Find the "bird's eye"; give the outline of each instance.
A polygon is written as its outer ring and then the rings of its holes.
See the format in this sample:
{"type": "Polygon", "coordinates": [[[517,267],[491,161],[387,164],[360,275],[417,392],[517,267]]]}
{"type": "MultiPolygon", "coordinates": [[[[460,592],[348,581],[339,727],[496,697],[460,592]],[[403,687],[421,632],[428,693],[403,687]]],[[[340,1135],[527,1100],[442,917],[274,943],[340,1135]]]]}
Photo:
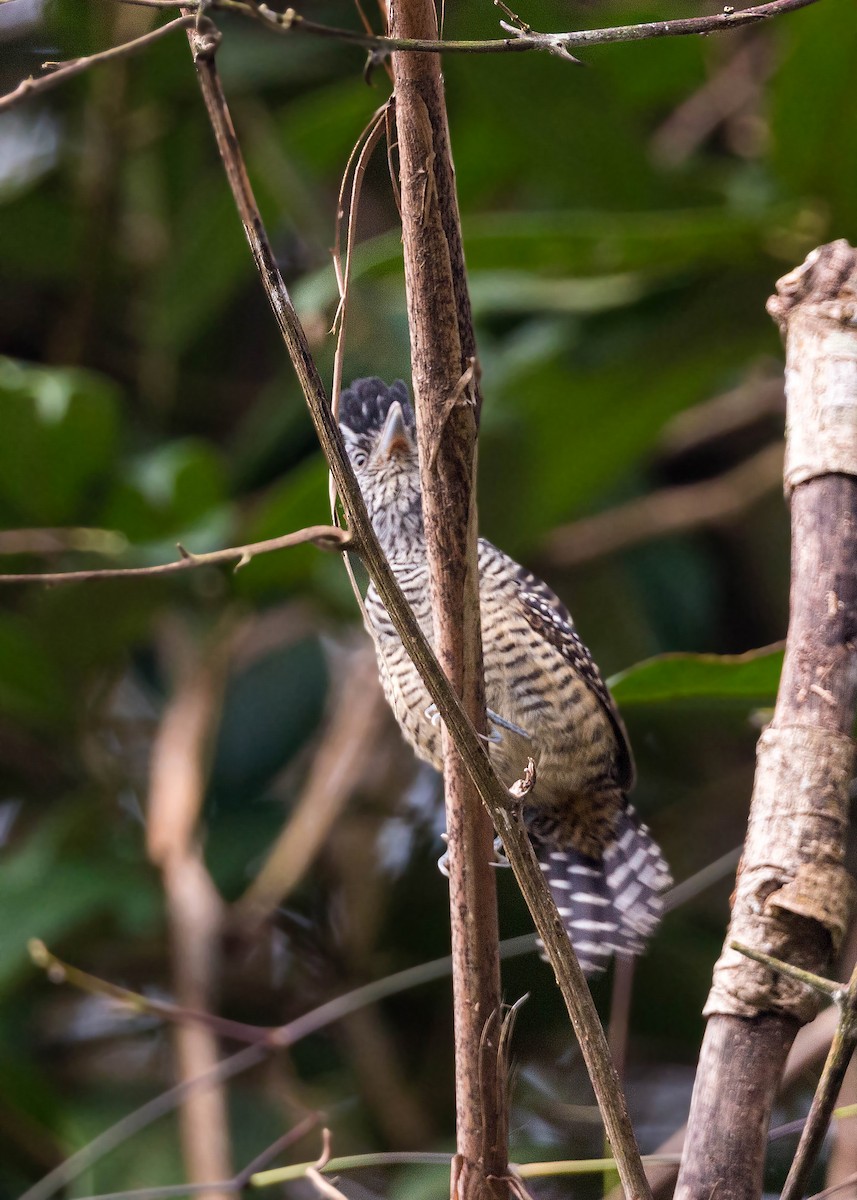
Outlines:
{"type": "Polygon", "coordinates": [[[362,451],[357,451],[353,456],[353,464],[356,469],[361,469],[367,463],[367,454],[362,451]]]}

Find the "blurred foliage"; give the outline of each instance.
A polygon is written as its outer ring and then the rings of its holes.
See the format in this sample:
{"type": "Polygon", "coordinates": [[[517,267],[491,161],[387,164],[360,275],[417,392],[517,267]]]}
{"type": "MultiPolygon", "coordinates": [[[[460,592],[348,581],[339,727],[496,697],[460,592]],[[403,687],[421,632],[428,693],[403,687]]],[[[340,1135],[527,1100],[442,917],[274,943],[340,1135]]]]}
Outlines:
{"type": "MultiPolygon", "coordinates": [[[[713,478],[781,434],[782,414],[758,396],[778,370],[779,339],[763,308],[775,280],[822,240],[857,237],[857,132],[851,99],[857,32],[848,0],[826,0],[780,20],[722,37],[672,39],[588,50],[585,70],[540,54],[447,58],[444,70],[485,391],[480,483],[482,531],[551,579],[607,673],[615,672],[639,766],[638,800],[681,880],[741,841],[751,783],[757,706],[771,704],[780,665],[776,652],[741,658],[785,634],[789,529],[781,498],[773,494],[728,525],[654,540],[569,572],[543,556],[551,529],[664,486],[713,478]]],[[[107,64],[0,117],[0,529],[6,571],[142,564],[274,535],[327,517],[326,476],[298,388],[262,296],[213,146],[182,34],[136,57],[107,64]]],[[[226,900],[239,898],[297,805],[360,629],[357,610],[337,557],[304,547],[255,560],[236,576],[212,568],[170,579],[3,589],[0,626],[0,1196],[13,1196],[116,1118],[170,1085],[174,1068],[170,1030],[51,985],[27,962],[26,940],[37,935],[68,960],[129,987],[172,992],[165,895],[144,848],[151,743],[176,682],[175,632],[203,658],[220,637],[234,637],[201,823],[206,864],[226,900]]],[[[444,881],[438,873],[438,790],[383,721],[366,771],[312,866],[263,931],[229,925],[218,1004],[224,1015],[274,1025],[354,986],[447,953],[444,881]]],[[[336,289],[330,259],[339,178],[358,134],[389,90],[382,68],[365,85],[362,53],[326,40],[275,38],[236,18],[217,17],[224,36],[219,62],[258,198],[323,371],[330,374],[336,289]]],[[[229,1087],[235,1162],[247,1162],[308,1106],[327,1109],[337,1152],[451,1145],[451,1020],[448,981],[417,987],[370,1010],[377,1054],[367,1067],[366,1030],[343,1021],[229,1087]]],[[[636,973],[629,1068],[630,1099],[648,1150],[683,1121],[708,978],[725,929],[729,879],[669,916],[636,973]]],[[[588,1088],[548,971],[530,954],[503,965],[506,998],[531,993],[516,1025],[513,1157],[600,1155],[588,1088]]],[[[408,345],[397,216],[381,151],[368,172],[360,214],[345,375],[408,376],[408,345]]],[[[7,92],[46,58],[67,59],[146,32],[159,15],[102,0],[13,0],[0,6],[0,86],[7,92]]],[[[174,1119],[145,1128],[75,1183],[72,1195],[175,1182],[183,1172],[174,1119]]],[[[533,0],[522,16],[541,30],[641,21],[695,10],[617,0],[561,6],[533,0]]],[[[443,1194],[443,1171],[361,1176],[361,1187],[413,1199],[443,1194]]],[[[486,2],[446,8],[447,37],[497,36],[497,10],[486,2]]],[[[508,874],[500,874],[503,934],[528,932],[529,921],[508,874]]],[[[313,19],[357,27],[357,13],[342,0],[315,0],[313,19]]],[[[594,983],[598,1004],[609,1010],[610,978],[594,983]]],[[[567,1188],[546,1179],[533,1188],[542,1197],[567,1188]]]]}

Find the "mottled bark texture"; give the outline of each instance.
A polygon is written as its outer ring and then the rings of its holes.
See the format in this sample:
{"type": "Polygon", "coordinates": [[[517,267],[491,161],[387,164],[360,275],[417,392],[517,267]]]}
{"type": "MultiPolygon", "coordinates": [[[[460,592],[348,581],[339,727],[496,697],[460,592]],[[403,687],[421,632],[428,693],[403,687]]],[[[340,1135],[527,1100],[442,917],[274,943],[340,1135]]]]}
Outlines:
{"type": "MultiPolygon", "coordinates": [[[[478,373],[439,56],[397,53],[393,58],[406,286],[426,540],[430,575],[435,648],[438,659],[478,731],[486,731],[476,551],[477,525],[474,487],[479,407],[478,373]]],[[[452,1170],[452,1196],[465,1200],[508,1195],[506,1089],[500,1053],[501,1004],[495,876],[491,866],[493,827],[474,784],[444,727],[444,778],[448,837],[456,1073],[457,1151],[452,1170]]],[[[399,0],[390,6],[390,26],[393,36],[437,37],[433,0],[399,0]]]]}
{"type": "Polygon", "coordinates": [[[685,1153],[676,1193],[679,1200],[755,1200],[760,1194],[770,1111],[783,1064],[797,1029],[817,1012],[817,998],[806,987],[731,950],[733,940],[815,972],[824,973],[850,919],[854,886],[843,864],[854,753],[851,736],[857,697],[857,254],[843,241],[815,250],[801,267],[781,280],[768,308],[786,339],[787,442],[785,483],[792,514],[792,569],[790,617],[784,666],[773,721],[761,737],[747,839],[738,873],[730,928],[705,1010],[709,1019],[692,1103],[685,1153]]]}

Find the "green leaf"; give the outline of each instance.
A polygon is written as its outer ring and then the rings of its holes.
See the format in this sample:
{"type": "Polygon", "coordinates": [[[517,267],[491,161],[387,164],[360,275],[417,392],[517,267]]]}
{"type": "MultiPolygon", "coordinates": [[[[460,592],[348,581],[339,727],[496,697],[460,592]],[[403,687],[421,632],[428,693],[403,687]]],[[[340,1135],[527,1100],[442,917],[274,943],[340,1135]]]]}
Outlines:
{"type": "Polygon", "coordinates": [[[742,655],[684,654],[667,654],[643,661],[609,680],[611,691],[621,706],[668,703],[691,700],[734,700],[750,704],[774,704],[783,660],[782,646],[776,645],[750,651],[742,655]]]}

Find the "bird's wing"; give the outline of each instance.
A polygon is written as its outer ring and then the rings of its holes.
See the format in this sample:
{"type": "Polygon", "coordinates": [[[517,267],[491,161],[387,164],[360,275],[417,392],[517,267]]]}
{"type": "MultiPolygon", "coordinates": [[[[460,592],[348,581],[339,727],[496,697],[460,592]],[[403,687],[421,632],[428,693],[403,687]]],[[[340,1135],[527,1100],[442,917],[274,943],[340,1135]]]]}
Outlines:
{"type": "Polygon", "coordinates": [[[571,666],[599,701],[614,730],[618,751],[616,766],[616,783],[625,791],[631,790],[635,781],[635,766],[625,727],[614,701],[590,652],[578,634],[569,611],[552,590],[540,579],[522,567],[502,552],[492,547],[493,551],[507,560],[510,574],[516,584],[515,597],[526,620],[538,635],[554,646],[571,666]]]}

